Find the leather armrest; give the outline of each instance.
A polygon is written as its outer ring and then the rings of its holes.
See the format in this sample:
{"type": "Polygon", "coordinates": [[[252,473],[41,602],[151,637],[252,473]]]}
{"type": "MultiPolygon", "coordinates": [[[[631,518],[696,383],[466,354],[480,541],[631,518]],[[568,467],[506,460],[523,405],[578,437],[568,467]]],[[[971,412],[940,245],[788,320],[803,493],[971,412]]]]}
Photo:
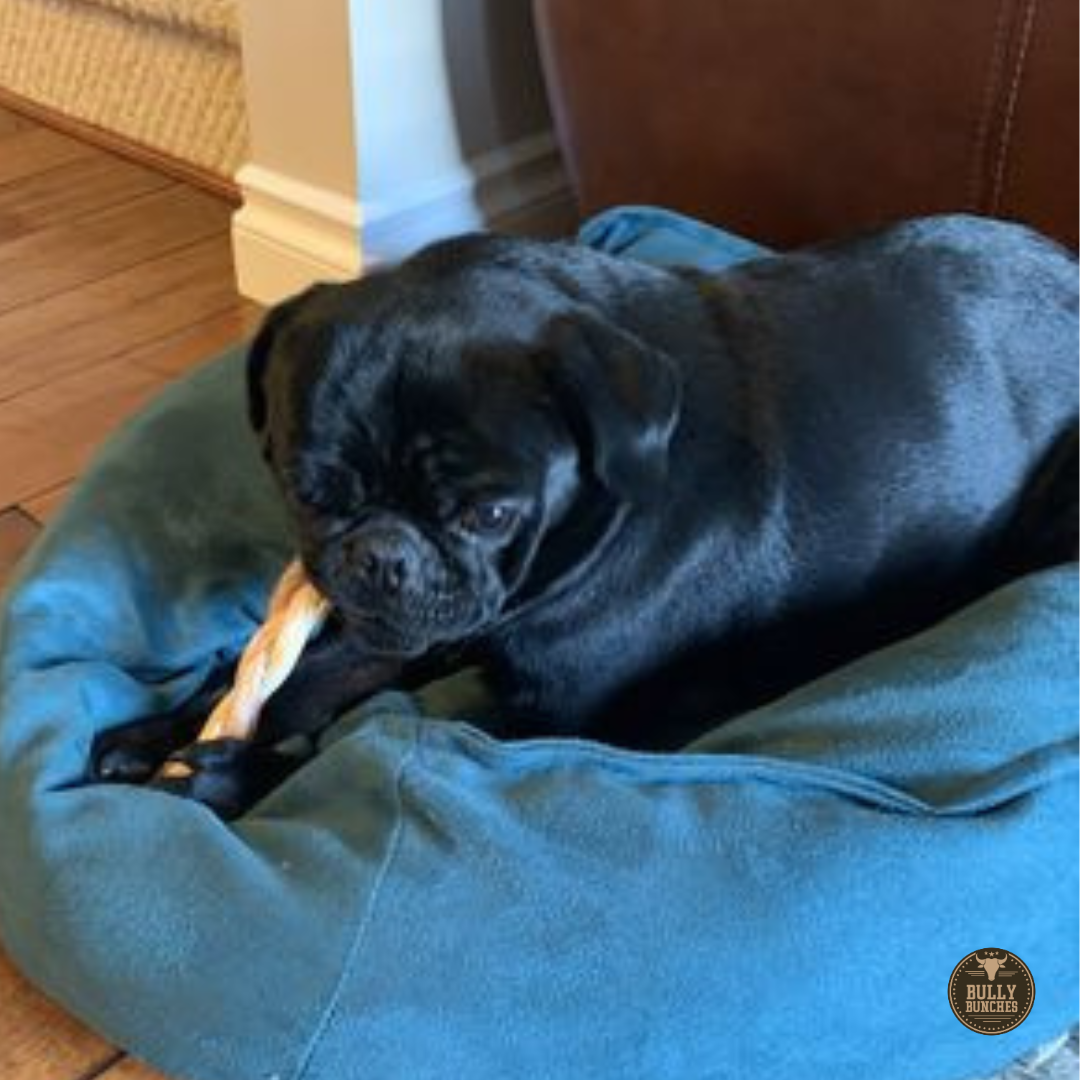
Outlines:
{"type": "Polygon", "coordinates": [[[656,203],[702,217],[774,245],[788,246],[909,215],[962,210],[1024,220],[1074,246],[1077,240],[1077,0],[702,0],[535,0],[535,11],[556,123],[583,212],[619,203],[656,203]]]}

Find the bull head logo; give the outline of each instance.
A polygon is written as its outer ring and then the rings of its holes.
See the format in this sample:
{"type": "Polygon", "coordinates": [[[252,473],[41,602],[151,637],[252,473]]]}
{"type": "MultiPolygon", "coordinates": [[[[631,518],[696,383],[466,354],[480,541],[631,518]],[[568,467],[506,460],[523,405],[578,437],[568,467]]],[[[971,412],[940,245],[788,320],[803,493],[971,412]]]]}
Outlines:
{"type": "Polygon", "coordinates": [[[978,951],[974,955],[977,964],[985,970],[989,982],[993,982],[998,974],[1007,975],[1015,974],[1015,972],[1003,970],[1009,954],[1005,953],[1002,958],[994,957],[990,957],[983,959],[979,958],[978,951]]]}

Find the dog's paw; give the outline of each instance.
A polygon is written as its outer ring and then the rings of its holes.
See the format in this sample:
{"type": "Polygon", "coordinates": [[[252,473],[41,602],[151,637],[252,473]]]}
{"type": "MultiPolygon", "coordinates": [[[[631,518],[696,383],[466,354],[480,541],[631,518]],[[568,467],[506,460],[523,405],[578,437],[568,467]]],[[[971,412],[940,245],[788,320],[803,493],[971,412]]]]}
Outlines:
{"type": "Polygon", "coordinates": [[[234,820],[260,800],[301,765],[305,757],[286,754],[276,749],[233,739],[222,739],[196,743],[170,756],[162,772],[149,782],[152,788],[202,803],[224,820],[234,820]]]}
{"type": "Polygon", "coordinates": [[[115,737],[113,733],[107,732],[95,740],[91,754],[90,775],[93,780],[106,783],[142,784],[150,780],[162,763],[163,754],[154,747],[129,738],[115,737]]]}
{"type": "Polygon", "coordinates": [[[92,744],[88,769],[88,779],[98,782],[144,784],[152,778],[171,753],[187,745],[196,737],[202,722],[202,699],[197,697],[192,706],[116,726],[98,733],[92,744]]]}

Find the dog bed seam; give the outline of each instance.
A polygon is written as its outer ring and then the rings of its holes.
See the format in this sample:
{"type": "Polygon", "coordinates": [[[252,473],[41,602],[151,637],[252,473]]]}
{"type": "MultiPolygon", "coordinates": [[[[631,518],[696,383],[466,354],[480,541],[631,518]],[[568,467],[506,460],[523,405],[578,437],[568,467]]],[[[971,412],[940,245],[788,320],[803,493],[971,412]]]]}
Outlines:
{"type": "Polygon", "coordinates": [[[405,828],[404,800],[403,791],[405,774],[417,750],[417,738],[415,732],[395,771],[393,787],[395,820],[385,855],[374,879],[370,894],[329,999],[322,1011],[307,1045],[301,1055],[295,1076],[296,1080],[305,1080],[313,1063],[326,1032],[335,1016],[346,984],[356,966],[381,897],[383,887],[399,852],[405,828]]]}

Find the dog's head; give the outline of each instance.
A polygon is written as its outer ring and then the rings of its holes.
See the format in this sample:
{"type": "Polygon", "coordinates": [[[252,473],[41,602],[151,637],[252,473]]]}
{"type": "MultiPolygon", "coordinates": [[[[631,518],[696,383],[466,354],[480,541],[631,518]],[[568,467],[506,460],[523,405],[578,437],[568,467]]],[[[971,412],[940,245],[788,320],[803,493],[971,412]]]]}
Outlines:
{"type": "Polygon", "coordinates": [[[317,287],[272,312],[253,344],[249,358],[250,416],[297,523],[301,553],[312,576],[371,651],[416,656],[434,645],[471,638],[579,576],[594,563],[625,508],[649,501],[663,482],[672,432],[679,414],[679,384],[672,361],[617,327],[581,298],[580,256],[558,246],[478,237],[438,245],[397,268],[346,285],[317,287]]]}

